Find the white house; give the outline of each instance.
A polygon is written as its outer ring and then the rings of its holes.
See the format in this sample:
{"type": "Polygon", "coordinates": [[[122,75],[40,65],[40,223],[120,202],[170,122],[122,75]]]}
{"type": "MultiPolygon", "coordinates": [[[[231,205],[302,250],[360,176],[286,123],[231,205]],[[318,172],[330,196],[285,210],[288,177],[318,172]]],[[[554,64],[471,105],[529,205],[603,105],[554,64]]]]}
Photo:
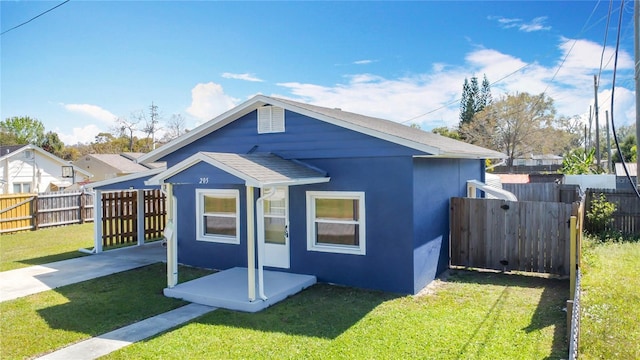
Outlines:
{"type": "Polygon", "coordinates": [[[0,194],[25,193],[32,193],[63,190],[79,182],[84,182],[91,178],[92,174],[75,166],[35,145],[14,145],[10,146],[0,146],[0,194]]]}

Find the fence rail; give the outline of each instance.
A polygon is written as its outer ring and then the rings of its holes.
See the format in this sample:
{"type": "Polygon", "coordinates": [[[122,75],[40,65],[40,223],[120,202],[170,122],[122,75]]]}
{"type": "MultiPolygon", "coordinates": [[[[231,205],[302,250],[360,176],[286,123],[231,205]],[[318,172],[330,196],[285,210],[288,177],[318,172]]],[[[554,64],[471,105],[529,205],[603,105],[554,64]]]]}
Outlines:
{"type": "Polygon", "coordinates": [[[75,192],[55,192],[32,194],[12,194],[0,195],[0,233],[7,233],[28,230],[35,230],[40,228],[93,221],[93,193],[81,191],[75,192]]]}
{"type": "MultiPolygon", "coordinates": [[[[633,235],[640,235],[640,200],[633,191],[625,190],[599,189],[588,189],[586,193],[585,208],[587,212],[591,207],[593,200],[599,198],[599,194],[603,194],[608,202],[616,203],[616,211],[612,214],[613,220],[610,226],[612,230],[618,231],[624,234],[633,235]]],[[[593,230],[591,226],[587,221],[585,225],[586,230],[593,230]]]]}
{"type": "Polygon", "coordinates": [[[450,203],[451,253],[451,265],[502,270],[511,270],[568,275],[570,264],[569,252],[570,236],[569,222],[571,215],[580,212],[578,203],[570,204],[547,202],[518,202],[490,199],[453,198],[450,203]]]}

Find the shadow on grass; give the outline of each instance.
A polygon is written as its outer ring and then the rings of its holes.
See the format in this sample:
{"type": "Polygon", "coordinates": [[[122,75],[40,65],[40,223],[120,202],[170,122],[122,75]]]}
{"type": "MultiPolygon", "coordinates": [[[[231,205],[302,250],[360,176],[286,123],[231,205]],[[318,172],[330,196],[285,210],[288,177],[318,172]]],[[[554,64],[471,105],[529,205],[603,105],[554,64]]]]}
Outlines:
{"type": "Polygon", "coordinates": [[[247,313],[219,309],[200,318],[195,322],[207,325],[224,326],[249,329],[256,331],[269,332],[328,339],[334,339],[350,328],[378,306],[385,302],[400,297],[396,294],[323,284],[317,284],[277,304],[257,313],[247,313]]]}
{"type": "Polygon", "coordinates": [[[474,330],[471,336],[459,353],[466,354],[467,349],[477,336],[482,328],[488,327],[489,331],[485,337],[490,338],[500,313],[507,299],[511,294],[513,288],[542,288],[543,290],[536,308],[528,326],[523,329],[527,333],[535,332],[554,325],[554,334],[551,355],[546,359],[555,359],[567,357],[566,322],[566,312],[561,311],[564,307],[569,295],[569,280],[563,279],[545,278],[520,274],[506,273],[481,272],[461,270],[452,270],[447,281],[487,285],[504,286],[503,290],[481,322],[474,330]]]}
{"type": "MultiPolygon", "coordinates": [[[[93,336],[100,335],[112,330],[179,307],[187,304],[187,302],[171,298],[165,297],[162,292],[166,284],[166,265],[161,262],[151,265],[58,288],[53,291],[65,297],[68,301],[62,304],[37,310],[40,317],[46,321],[50,328],[83,333],[93,336]]],[[[192,268],[180,267],[180,281],[188,281],[211,273],[211,271],[192,268]]]]}
{"type": "Polygon", "coordinates": [[[78,251],[70,251],[67,252],[51,255],[28,259],[19,260],[18,263],[25,264],[30,266],[35,265],[41,265],[54,262],[76,258],[82,257],[84,256],[88,256],[88,254],[85,254],[78,251]]]}

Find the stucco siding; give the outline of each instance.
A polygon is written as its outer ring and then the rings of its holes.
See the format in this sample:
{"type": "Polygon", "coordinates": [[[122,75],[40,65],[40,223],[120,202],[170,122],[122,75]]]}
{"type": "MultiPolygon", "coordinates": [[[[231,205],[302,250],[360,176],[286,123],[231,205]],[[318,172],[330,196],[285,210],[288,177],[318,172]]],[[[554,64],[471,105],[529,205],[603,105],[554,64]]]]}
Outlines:
{"type": "Polygon", "coordinates": [[[414,192],[413,203],[414,221],[413,226],[415,230],[413,260],[414,292],[418,292],[439,274],[448,268],[449,262],[449,201],[450,197],[466,196],[466,181],[473,179],[481,180],[484,176],[484,166],[482,161],[476,160],[452,159],[435,159],[415,158],[414,163],[414,192]]]}

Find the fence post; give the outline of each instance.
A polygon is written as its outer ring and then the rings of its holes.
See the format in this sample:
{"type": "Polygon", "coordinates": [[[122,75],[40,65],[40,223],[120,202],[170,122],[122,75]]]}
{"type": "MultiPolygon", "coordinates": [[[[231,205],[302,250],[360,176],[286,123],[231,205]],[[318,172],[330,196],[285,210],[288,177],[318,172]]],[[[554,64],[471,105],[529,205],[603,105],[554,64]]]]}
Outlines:
{"type": "Polygon", "coordinates": [[[102,199],[102,191],[95,189],[94,192],[94,249],[96,253],[100,253],[103,249],[102,244],[102,235],[103,237],[102,228],[102,210],[103,206],[102,199]]]}
{"type": "Polygon", "coordinates": [[[136,190],[137,202],[136,216],[137,220],[137,245],[144,245],[145,241],[145,201],[144,190],[139,189],[136,190]]]}
{"type": "Polygon", "coordinates": [[[39,226],[38,225],[38,194],[35,194],[32,201],[33,201],[32,206],[32,226],[33,230],[38,230],[39,226]]]}
{"type": "Polygon", "coordinates": [[[576,268],[576,254],[577,232],[576,226],[577,216],[571,216],[570,221],[570,300],[573,300],[575,295],[576,268]]]}
{"type": "Polygon", "coordinates": [[[85,202],[85,189],[83,188],[79,195],[79,224],[84,224],[84,210],[86,205],[85,202]]]}

